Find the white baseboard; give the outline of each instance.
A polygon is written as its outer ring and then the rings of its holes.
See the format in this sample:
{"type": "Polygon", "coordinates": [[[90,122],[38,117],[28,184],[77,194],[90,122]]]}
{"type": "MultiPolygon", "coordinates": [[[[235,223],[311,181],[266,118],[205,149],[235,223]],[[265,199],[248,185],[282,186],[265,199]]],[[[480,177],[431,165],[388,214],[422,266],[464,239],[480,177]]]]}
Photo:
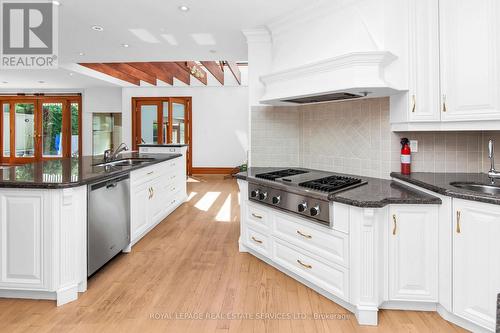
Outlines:
{"type": "Polygon", "coordinates": [[[6,298],[29,299],[33,299],[52,300],[56,300],[57,296],[55,292],[41,291],[34,291],[16,290],[12,290],[2,289],[4,290],[0,290],[0,298],[6,298]]]}
{"type": "Polygon", "coordinates": [[[57,306],[61,306],[70,302],[74,301],[78,299],[78,284],[68,286],[64,288],[60,289],[56,292],[57,298],[57,306]]]}
{"type": "Polygon", "coordinates": [[[417,311],[424,311],[431,312],[431,311],[435,312],[437,308],[437,303],[431,302],[425,302],[405,301],[388,301],[383,303],[378,307],[381,309],[394,310],[417,311]]]}

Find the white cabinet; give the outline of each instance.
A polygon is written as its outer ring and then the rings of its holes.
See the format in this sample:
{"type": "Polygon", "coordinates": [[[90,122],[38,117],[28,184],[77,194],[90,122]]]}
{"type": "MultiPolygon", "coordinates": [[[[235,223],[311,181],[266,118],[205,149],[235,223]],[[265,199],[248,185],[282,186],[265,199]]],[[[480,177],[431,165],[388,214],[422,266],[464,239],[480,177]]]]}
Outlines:
{"type": "Polygon", "coordinates": [[[133,245],[149,231],[157,225],[186,199],[186,186],[185,167],[184,160],[180,158],[176,158],[131,172],[131,244],[133,245]]]}
{"type": "Polygon", "coordinates": [[[17,193],[13,192],[0,194],[0,260],[1,264],[0,271],[0,287],[14,287],[42,289],[46,287],[46,251],[46,244],[47,240],[44,236],[45,228],[43,214],[43,192],[37,191],[30,193],[24,191],[17,193]]]}
{"type": "Polygon", "coordinates": [[[494,332],[496,316],[496,299],[500,289],[500,206],[486,204],[458,199],[454,199],[453,266],[453,312],[457,315],[494,332]]]}
{"type": "Polygon", "coordinates": [[[391,126],[393,131],[431,130],[496,130],[500,124],[500,52],[500,3],[495,0],[476,1],[472,0],[408,0],[410,5],[408,15],[409,46],[408,51],[408,93],[391,96],[391,126]]]}
{"type": "Polygon", "coordinates": [[[388,260],[389,270],[389,300],[418,301],[437,301],[438,295],[438,207],[433,205],[399,205],[390,207],[389,248],[389,256],[388,260]]]}
{"type": "Polygon", "coordinates": [[[500,26],[498,22],[500,18],[500,3],[496,0],[439,0],[440,24],[440,50],[442,107],[446,107],[446,112],[442,112],[442,119],[446,121],[481,120],[500,119],[500,54],[498,49],[500,45],[500,26]]]}
{"type": "Polygon", "coordinates": [[[407,110],[409,121],[440,121],[440,98],[439,75],[439,32],[438,1],[434,0],[410,0],[409,27],[409,91],[408,95],[409,101],[407,110]]]}

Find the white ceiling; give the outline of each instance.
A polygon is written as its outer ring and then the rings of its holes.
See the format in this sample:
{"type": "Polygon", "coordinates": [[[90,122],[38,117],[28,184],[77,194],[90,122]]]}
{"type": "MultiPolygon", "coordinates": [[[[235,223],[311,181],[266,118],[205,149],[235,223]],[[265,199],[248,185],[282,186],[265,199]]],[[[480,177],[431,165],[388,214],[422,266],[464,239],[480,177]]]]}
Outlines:
{"type": "Polygon", "coordinates": [[[247,52],[246,41],[240,30],[263,25],[312,2],[310,0],[148,0],[60,0],[60,58],[62,62],[94,62],[192,60],[228,60],[243,61],[247,60],[247,52]],[[128,29],[144,29],[160,43],[153,43],[143,41],[128,29]],[[161,35],[163,34],[173,36],[179,45],[171,45],[161,35]],[[92,25],[101,25],[105,31],[98,32],[91,29],[92,25]],[[177,8],[181,5],[186,5],[190,8],[188,12],[182,12],[177,8]],[[197,43],[208,44],[215,41],[215,45],[201,45],[197,43]],[[120,45],[127,44],[131,47],[125,48],[120,45]],[[84,52],[85,56],[80,56],[79,52],[84,52]]]}

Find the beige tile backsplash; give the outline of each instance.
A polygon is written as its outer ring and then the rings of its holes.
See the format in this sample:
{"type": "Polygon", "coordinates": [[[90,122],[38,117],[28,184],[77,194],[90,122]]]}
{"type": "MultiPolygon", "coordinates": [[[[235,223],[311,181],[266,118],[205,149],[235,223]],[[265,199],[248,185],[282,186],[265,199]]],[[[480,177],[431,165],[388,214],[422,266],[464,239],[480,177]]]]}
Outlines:
{"type": "Polygon", "coordinates": [[[290,107],[253,107],[251,113],[251,166],[298,166],[323,170],[383,178],[389,178],[390,171],[400,171],[400,137],[407,137],[412,140],[418,140],[418,152],[412,154],[412,168],[414,172],[486,172],[490,166],[487,154],[487,142],[490,137],[497,140],[496,155],[500,164],[500,132],[415,132],[395,133],[390,131],[389,116],[389,98],[360,100],[290,107]]]}

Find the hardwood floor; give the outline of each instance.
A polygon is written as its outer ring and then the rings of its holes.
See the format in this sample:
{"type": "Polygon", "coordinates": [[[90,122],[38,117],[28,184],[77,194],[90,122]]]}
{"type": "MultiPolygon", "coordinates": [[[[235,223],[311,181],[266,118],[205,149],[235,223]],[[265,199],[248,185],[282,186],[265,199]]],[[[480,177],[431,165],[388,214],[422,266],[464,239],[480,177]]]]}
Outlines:
{"type": "Polygon", "coordinates": [[[0,332],[365,332],[463,332],[465,331],[443,320],[434,312],[380,311],[380,325],[376,327],[364,327],[357,325],[355,318],[346,310],[252,256],[238,252],[239,218],[238,189],[235,180],[225,180],[220,176],[200,176],[188,184],[189,200],[139,242],[129,254],[121,254],[90,279],[87,292],[81,295],[77,301],[58,308],[53,301],[0,299],[0,332]],[[276,320],[265,316],[290,314],[299,318],[276,320]],[[315,314],[331,314],[335,319],[310,319],[315,314]]]}

